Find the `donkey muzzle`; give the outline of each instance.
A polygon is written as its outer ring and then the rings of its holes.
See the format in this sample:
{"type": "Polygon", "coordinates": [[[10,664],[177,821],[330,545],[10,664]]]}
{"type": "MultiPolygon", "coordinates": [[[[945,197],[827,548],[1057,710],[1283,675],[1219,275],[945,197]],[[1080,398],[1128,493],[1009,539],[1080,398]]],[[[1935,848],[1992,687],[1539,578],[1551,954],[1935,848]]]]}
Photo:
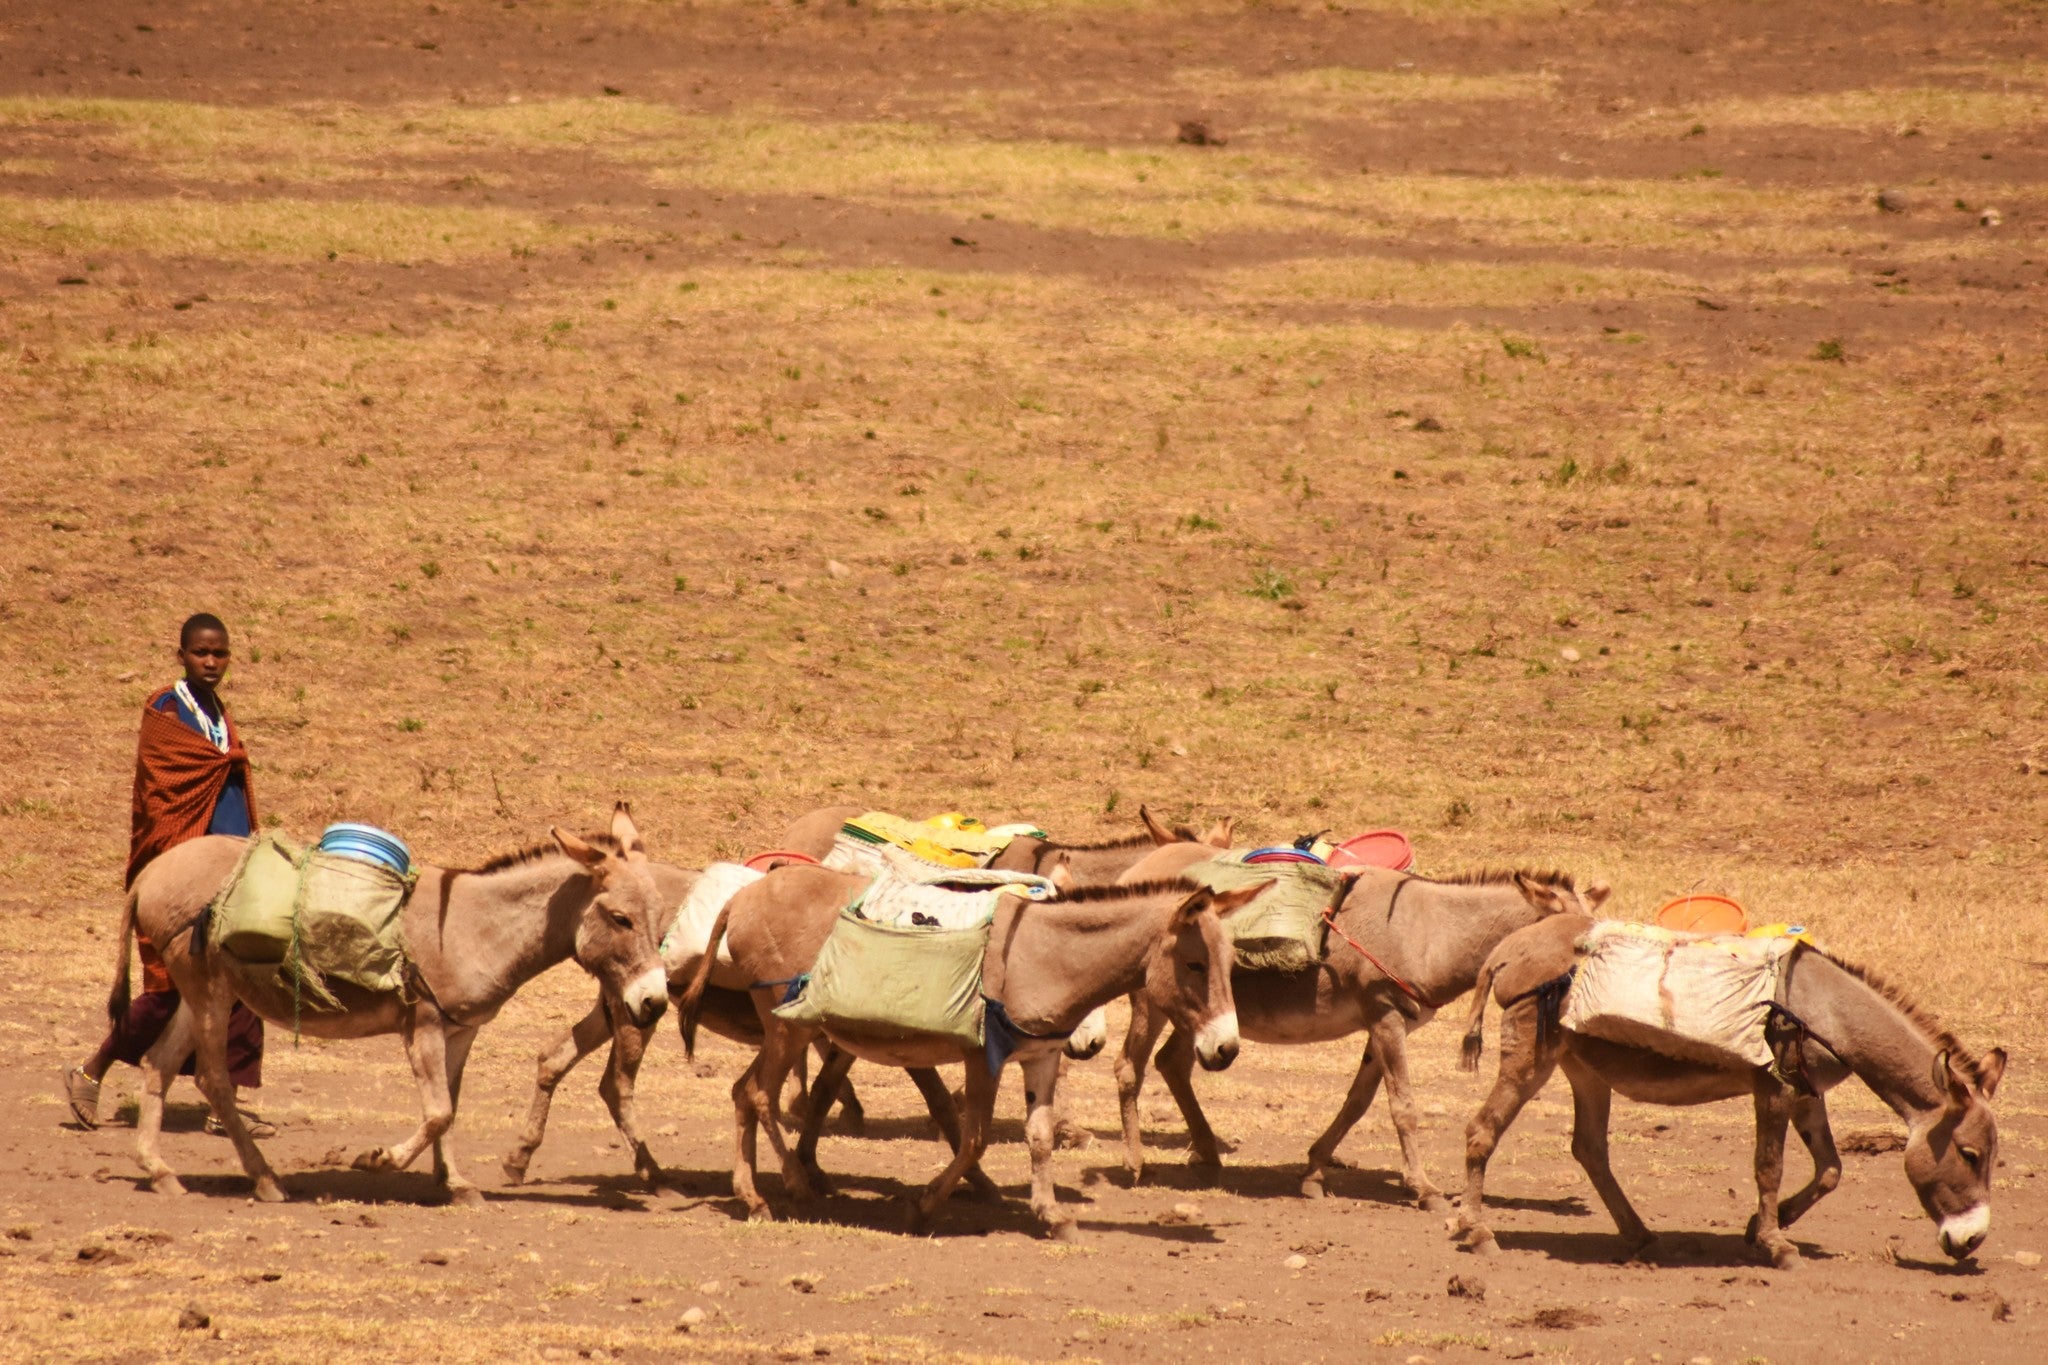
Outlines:
{"type": "Polygon", "coordinates": [[[657,967],[634,979],[622,993],[623,1005],[637,1027],[649,1028],[660,1019],[668,1004],[668,984],[665,970],[657,967]]]}
{"type": "Polygon", "coordinates": [[[1991,1214],[1988,1204],[1980,1203],[1962,1213],[1942,1220],[1939,1230],[1939,1238],[1943,1251],[1953,1259],[1962,1260],[1972,1255],[1988,1235],[1991,1214]]]}
{"type": "Polygon", "coordinates": [[[1239,1032],[1237,1015],[1234,1010],[1213,1019],[1200,1029],[1195,1038],[1196,1059],[1205,1071],[1220,1071],[1231,1065],[1239,1052],[1239,1032]]]}

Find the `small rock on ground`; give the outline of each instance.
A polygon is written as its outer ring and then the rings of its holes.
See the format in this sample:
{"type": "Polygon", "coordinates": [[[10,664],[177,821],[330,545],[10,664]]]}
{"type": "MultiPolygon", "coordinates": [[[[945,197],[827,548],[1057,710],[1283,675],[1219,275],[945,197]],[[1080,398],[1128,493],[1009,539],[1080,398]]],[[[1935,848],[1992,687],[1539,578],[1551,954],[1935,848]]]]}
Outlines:
{"type": "Polygon", "coordinates": [[[181,1310],[176,1324],[180,1330],[204,1330],[211,1326],[210,1316],[195,1303],[189,1303],[181,1310]]]}

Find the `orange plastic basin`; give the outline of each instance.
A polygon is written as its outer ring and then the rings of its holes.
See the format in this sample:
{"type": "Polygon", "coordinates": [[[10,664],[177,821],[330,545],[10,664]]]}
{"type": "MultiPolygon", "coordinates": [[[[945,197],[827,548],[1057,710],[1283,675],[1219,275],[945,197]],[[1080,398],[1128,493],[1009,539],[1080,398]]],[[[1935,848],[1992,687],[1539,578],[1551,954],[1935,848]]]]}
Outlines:
{"type": "Polygon", "coordinates": [[[1738,934],[1746,932],[1748,925],[1746,912],[1740,903],[1728,897],[1708,894],[1699,894],[1675,898],[1660,908],[1656,916],[1656,923],[1661,927],[1675,931],[1706,934],[1738,934]]]}

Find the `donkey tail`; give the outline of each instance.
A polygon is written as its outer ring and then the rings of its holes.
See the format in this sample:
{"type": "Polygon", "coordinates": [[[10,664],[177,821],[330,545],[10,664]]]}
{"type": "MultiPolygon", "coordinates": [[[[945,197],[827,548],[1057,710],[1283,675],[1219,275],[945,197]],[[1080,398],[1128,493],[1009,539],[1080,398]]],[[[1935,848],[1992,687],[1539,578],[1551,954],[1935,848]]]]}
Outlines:
{"type": "Polygon", "coordinates": [[[137,896],[135,890],[131,887],[124,892],[123,908],[116,937],[116,960],[114,977],[106,1003],[109,1020],[118,1022],[125,1016],[130,1001],[131,989],[131,943],[134,937],[137,896]]]}
{"type": "Polygon", "coordinates": [[[718,951],[726,932],[730,913],[730,901],[721,909],[714,923],[702,956],[679,1002],[678,1021],[687,1057],[694,1058],[694,1044],[703,997],[716,961],[718,951]]]}
{"type": "Polygon", "coordinates": [[[1462,1071],[1475,1072],[1479,1069],[1483,1047],[1483,1021],[1486,1007],[1491,995],[1493,980],[1498,970],[1498,964],[1488,963],[1483,967],[1473,993],[1473,1002],[1468,1020],[1468,1028],[1462,1040],[1459,1064],[1462,1071]]]}

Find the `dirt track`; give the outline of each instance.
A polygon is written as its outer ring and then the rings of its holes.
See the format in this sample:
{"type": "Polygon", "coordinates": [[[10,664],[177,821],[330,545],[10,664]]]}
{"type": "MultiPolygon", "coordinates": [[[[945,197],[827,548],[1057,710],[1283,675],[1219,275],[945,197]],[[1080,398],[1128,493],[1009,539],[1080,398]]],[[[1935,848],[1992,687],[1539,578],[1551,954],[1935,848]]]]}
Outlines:
{"type": "MultiPolygon", "coordinates": [[[[1280,150],[1333,180],[1363,171],[1448,177],[1725,178],[1761,190],[1835,195],[1783,254],[1789,284],[1742,282],[1737,249],[1504,239],[1473,220],[1392,234],[1377,259],[1663,271],[1702,287],[1502,301],[1282,292],[1246,302],[1226,271],[1285,267],[1340,240],[1331,226],[1152,235],[965,212],[939,198],[762,192],[672,182],[571,147],[393,157],[392,201],[436,211],[514,208],[560,230],[538,253],[419,261],[120,248],[2,253],[10,483],[1,628],[22,683],[0,707],[8,1063],[0,1069],[0,1357],[1789,1360],[2048,1359],[2040,958],[2040,298],[2048,147],[2037,124],[1823,127],[1763,119],[1693,137],[1670,110],[1927,83],[2001,92],[2034,76],[1984,75],[2042,50],[2040,15],[2021,7],[1702,4],[1576,8],[1568,18],[1120,7],[17,5],[0,21],[0,95],[269,107],[619,98],[719,115],[771,107],[799,120],[913,122],[1010,143],[1170,149],[1174,125],[1201,118],[1228,141],[1218,153],[1280,150]],[[1125,1189],[1109,1137],[1116,1130],[1108,1061],[1078,1073],[1076,1111],[1099,1145],[1059,1159],[1085,1239],[1077,1248],[1040,1242],[1022,1205],[955,1204],[937,1236],[898,1235],[895,1199],[936,1167],[907,1085],[858,1071],[873,1117],[865,1139],[827,1139],[826,1168],[849,1177],[814,1223],[750,1227],[725,1195],[729,1102],[741,1057],[712,1043],[693,1073],[666,1032],[643,1073],[642,1117],[679,1188],[650,1196],[635,1187],[594,1094],[595,1067],[565,1085],[531,1184],[505,1189],[494,1166],[524,1112],[531,1056],[588,1003],[572,970],[545,979],[483,1035],[457,1133],[481,1212],[432,1208],[426,1175],[362,1175],[345,1160],[414,1122],[413,1091],[393,1042],[293,1049],[275,1030],[261,1106],[296,1203],[252,1206],[187,1085],[167,1145],[194,1193],[175,1204],[137,1188],[127,1128],[62,1124],[55,1079],[90,1044],[116,881],[136,670],[162,653],[124,639],[185,599],[164,585],[187,570],[252,614],[273,597],[315,604],[246,668],[264,793],[301,831],[333,815],[384,819],[451,861],[622,795],[655,807],[656,853],[684,862],[751,847],[778,819],[849,788],[920,811],[938,801],[1122,830],[1138,799],[1243,811],[1262,836],[1298,825],[1402,820],[1433,865],[1568,859],[1620,881],[1733,867],[1778,887],[1765,855],[1820,877],[1877,874],[1867,948],[1937,993],[1971,1041],[2014,1046],[1993,1237],[1979,1263],[1943,1265],[1893,1154],[1849,1154],[1843,1187],[1794,1231],[1810,1262],[1793,1274],[1760,1268],[1739,1235],[1750,1205],[1745,1108],[1618,1109],[1616,1166],[1650,1222],[1666,1232],[1661,1260],[1631,1267],[1567,1151],[1561,1086],[1528,1113],[1495,1163],[1496,1263],[1454,1253],[1438,1219],[1407,1205],[1376,1106],[1346,1148],[1329,1199],[1301,1200],[1295,1166],[1347,1082],[1348,1047],[1247,1051],[1233,1070],[1197,1081],[1226,1137],[1240,1141],[1220,1188],[1191,1188],[1157,1081],[1146,1092],[1154,1166],[1125,1189]],[[1516,447],[1513,483],[1424,446],[1414,419],[1441,410],[1462,442],[1457,367],[1350,375],[1378,441],[1356,468],[1265,386],[1156,430],[1160,469],[1131,484],[1137,512],[1087,499],[1112,451],[1090,443],[1121,424],[1153,449],[1152,411],[1108,401],[1046,437],[987,520],[924,520],[908,493],[950,463],[986,462],[995,444],[949,372],[788,448],[726,436],[716,472],[650,513],[639,467],[573,486],[593,447],[643,457],[629,384],[738,388],[796,369],[775,321],[664,319],[552,371],[543,344],[565,297],[621,294],[618,280],[705,269],[948,271],[950,322],[1002,324],[1115,389],[1091,347],[1130,316],[1540,337],[1556,359],[1501,422],[1568,433],[1642,429],[1669,478],[1568,506],[1542,429],[1516,447]],[[912,594],[1048,506],[1069,524],[1230,507],[1267,542],[1039,562],[1021,552],[1005,590],[1063,618],[1004,627],[1066,648],[1064,665],[925,617],[912,594]],[[1189,627],[1188,588],[1249,612],[1234,574],[1276,554],[1349,572],[1308,486],[1282,500],[1272,466],[1302,455],[1351,520],[1386,525],[1369,554],[1422,591],[1431,629],[1487,596],[1483,620],[1422,677],[1389,608],[1358,600],[1189,627]],[[1826,531],[1859,583],[1912,580],[1913,610],[1955,625],[1868,621],[1838,606],[1773,621],[1772,591],[1741,585],[1750,558],[1821,566],[1807,468],[1848,469],[1865,498],[1826,531]],[[1274,95],[1299,68],[1406,68],[1479,78],[1550,73],[1555,95],[1506,118],[1477,100],[1367,116],[1274,95]],[[470,426],[469,371],[415,372],[410,352],[341,353],[332,371],[366,383],[282,387],[261,367],[302,340],[487,338],[489,388],[561,397],[562,417],[470,426]],[[1623,629],[1712,636],[1667,694],[1626,679],[1619,724],[1555,715],[1561,640],[1589,671],[1623,629]],[[1900,436],[1866,467],[1800,443],[1687,484],[1686,404],[1731,391],[1818,442],[1900,436]],[[103,402],[102,357],[140,328],[226,368],[103,402]],[[1498,587],[1468,592],[1474,545],[1444,523],[1564,543],[1564,568],[1499,570],[1498,587]],[[264,534],[230,540],[232,510],[258,490],[239,442],[303,453],[308,484],[274,473],[264,534]],[[1682,503],[1730,558],[1683,588],[1655,543],[1682,503]],[[1114,613],[1168,601],[1158,659],[1112,677],[1114,613]],[[1314,777],[1272,776],[1226,746],[1325,737],[1314,777]],[[502,516],[502,496],[563,545],[507,517],[487,575],[435,539],[502,516]],[[1337,662],[1257,698],[1271,654],[1309,629],[1337,662]],[[1843,347],[1874,366],[1823,383],[1756,368],[1843,347]],[[313,487],[362,454],[362,491],[309,510],[278,487],[313,487]],[[248,564],[193,570],[178,528],[203,523],[248,564]],[[808,605],[825,556],[852,560],[860,602],[808,605]],[[1106,710],[1149,677],[1203,676],[1149,712],[1106,710]],[[890,632],[945,634],[932,662],[890,672],[890,632]],[[872,535],[857,555],[813,536],[812,508],[872,535]],[[1583,574],[1610,595],[1566,621],[1551,598],[1583,574]],[[166,527],[166,483],[202,490],[211,510],[166,527]],[[1099,311],[1000,290],[1051,286],[1104,294],[1099,311]],[[1705,782],[1706,760],[1762,754],[1743,781],[1705,782]],[[1693,766],[1633,766],[1680,729],[1693,766]],[[816,700],[862,683],[874,709],[850,718],[816,700]],[[1876,187],[1913,186],[1915,210],[1880,218],[1876,187]],[[1995,199],[2008,235],[1985,248],[1974,206],[1995,199]],[[1820,676],[1813,699],[1738,689],[1820,676]],[[69,465],[72,451],[120,447],[136,462],[69,465]],[[1966,960],[1906,933],[1966,932],[1966,960]],[[402,756],[362,737],[427,728],[402,756]],[[1448,1292],[1453,1276],[1482,1277],[1484,1299],[1448,1292]],[[195,1302],[213,1321],[181,1332],[177,1312],[195,1302]]],[[[69,126],[0,127],[0,191],[39,200],[262,203],[227,155],[193,172],[69,126]]],[[[1419,1035],[1427,1154],[1440,1182],[1454,1182],[1478,1083],[1454,1070],[1455,1027],[1419,1035]]],[[[845,356],[879,394],[937,354],[984,366],[978,332],[921,352],[878,326],[873,352],[845,356]]],[[[1013,1082],[990,1169],[1013,1197],[1024,1177],[1013,1082]]],[[[1835,1121],[1878,1148],[1895,1124],[1846,1086],[1835,1121]]],[[[353,204],[354,181],[310,175],[293,193],[353,204]]],[[[751,394],[719,419],[761,439],[751,394]]]]}

